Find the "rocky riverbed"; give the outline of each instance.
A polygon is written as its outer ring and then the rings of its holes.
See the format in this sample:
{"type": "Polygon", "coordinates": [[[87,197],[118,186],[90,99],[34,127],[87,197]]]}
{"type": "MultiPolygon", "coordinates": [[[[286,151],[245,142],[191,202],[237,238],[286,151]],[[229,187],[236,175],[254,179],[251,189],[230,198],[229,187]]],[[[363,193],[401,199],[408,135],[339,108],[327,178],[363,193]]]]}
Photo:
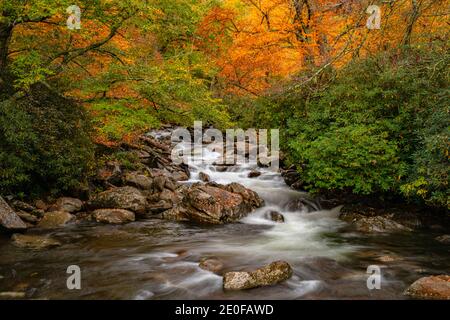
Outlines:
{"type": "MultiPolygon", "coordinates": [[[[193,298],[250,299],[370,298],[385,299],[426,298],[450,299],[449,265],[449,231],[445,225],[434,221],[425,228],[422,216],[408,212],[378,212],[368,207],[327,205],[301,191],[301,181],[293,170],[283,170],[282,175],[255,164],[228,166],[210,164],[176,165],[171,161],[170,130],[161,130],[141,137],[140,144],[122,146],[139,159],[139,168],[131,170],[116,162],[109,162],[97,173],[96,182],[102,189],[83,200],[65,197],[50,201],[21,202],[13,198],[0,199],[0,298],[163,299],[193,298]],[[82,273],[82,290],[67,290],[67,267],[71,265],[78,265],[82,273]],[[367,268],[372,264],[381,268],[381,290],[367,289],[367,268]]],[[[203,144],[202,148],[205,158],[214,159],[218,155],[203,144]]]]}

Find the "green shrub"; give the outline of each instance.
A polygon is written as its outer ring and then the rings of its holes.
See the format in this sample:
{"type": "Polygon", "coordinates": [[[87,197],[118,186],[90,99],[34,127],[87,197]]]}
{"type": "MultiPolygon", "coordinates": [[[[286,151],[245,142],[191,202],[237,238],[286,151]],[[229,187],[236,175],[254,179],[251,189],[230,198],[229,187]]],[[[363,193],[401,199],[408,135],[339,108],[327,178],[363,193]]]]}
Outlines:
{"type": "Polygon", "coordinates": [[[44,192],[49,192],[56,194],[63,192],[73,192],[84,188],[93,163],[93,147],[90,137],[91,127],[90,120],[83,108],[75,103],[57,94],[42,84],[35,84],[27,94],[18,94],[0,102],[0,194],[23,192],[29,197],[44,192]]]}
{"type": "Polygon", "coordinates": [[[448,180],[449,176],[449,71],[449,52],[443,43],[423,49],[407,48],[359,60],[338,71],[328,70],[323,77],[304,84],[289,83],[275,94],[267,94],[253,103],[254,119],[264,125],[282,130],[281,145],[287,156],[287,162],[296,165],[303,177],[305,189],[315,192],[334,190],[344,190],[359,194],[373,194],[386,193],[400,195],[412,200],[420,200],[434,206],[449,206],[448,180]]]}

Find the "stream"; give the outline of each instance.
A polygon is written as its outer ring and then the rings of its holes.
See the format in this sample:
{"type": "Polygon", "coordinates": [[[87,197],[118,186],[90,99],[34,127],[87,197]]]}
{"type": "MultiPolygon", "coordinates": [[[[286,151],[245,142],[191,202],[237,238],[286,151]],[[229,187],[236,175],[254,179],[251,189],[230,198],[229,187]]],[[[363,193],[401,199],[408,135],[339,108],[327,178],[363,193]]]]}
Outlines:
{"type": "MultiPolygon", "coordinates": [[[[433,240],[438,234],[427,232],[380,234],[366,234],[355,232],[348,224],[338,220],[339,207],[332,210],[321,210],[305,193],[293,190],[286,186],[280,174],[254,165],[234,166],[221,173],[213,165],[191,166],[191,179],[185,183],[199,182],[199,172],[207,173],[212,181],[223,184],[237,182],[257,192],[265,201],[266,205],[235,224],[208,226],[168,221],[152,218],[123,225],[105,225],[88,222],[77,223],[64,228],[45,232],[64,244],[59,247],[43,251],[33,251],[13,246],[7,235],[0,236],[0,291],[26,291],[28,297],[41,299],[405,299],[402,293],[412,282],[425,275],[449,273],[450,257],[448,246],[433,240]],[[199,261],[206,257],[215,257],[223,262],[225,271],[252,270],[276,260],[285,260],[293,267],[294,275],[286,282],[273,286],[240,291],[223,291],[222,277],[198,267],[199,261]],[[69,265],[78,265],[81,269],[81,290],[69,290],[66,286],[67,275],[66,270],[69,265]],[[378,265],[382,271],[381,290],[368,290],[366,282],[370,275],[366,272],[369,265],[378,265]],[[279,211],[285,217],[285,223],[272,222],[264,217],[271,210],[279,211]],[[308,201],[310,209],[291,210],[290,201],[303,198],[308,201]],[[255,168],[263,174],[255,178],[248,178],[248,173],[255,168]]],[[[204,148],[204,156],[213,158],[217,155],[204,148]]]]}

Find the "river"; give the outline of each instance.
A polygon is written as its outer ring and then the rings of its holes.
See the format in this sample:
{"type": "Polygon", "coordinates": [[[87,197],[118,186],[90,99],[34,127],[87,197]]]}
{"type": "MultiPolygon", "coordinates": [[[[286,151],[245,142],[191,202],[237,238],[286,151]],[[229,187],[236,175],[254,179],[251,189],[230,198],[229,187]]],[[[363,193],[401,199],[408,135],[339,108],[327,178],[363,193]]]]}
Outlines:
{"type": "MultiPolygon", "coordinates": [[[[450,262],[449,248],[433,239],[439,234],[418,232],[385,234],[364,234],[353,231],[351,227],[338,219],[339,209],[323,210],[309,198],[308,194],[293,190],[286,186],[280,174],[263,168],[256,168],[263,174],[256,178],[248,178],[248,173],[257,167],[252,165],[230,167],[226,172],[220,172],[212,165],[191,166],[191,183],[198,181],[200,171],[206,172],[216,183],[238,182],[257,192],[267,204],[238,223],[216,226],[205,226],[154,219],[142,220],[119,226],[83,222],[46,233],[64,244],[60,247],[43,251],[32,251],[14,247],[6,236],[0,236],[0,291],[27,291],[27,297],[41,299],[404,299],[402,292],[410,284],[424,275],[448,273],[450,262]],[[215,257],[224,262],[224,271],[253,269],[276,260],[285,260],[293,267],[294,275],[287,281],[275,286],[242,291],[226,292],[222,289],[222,277],[198,267],[199,260],[205,257],[215,257]],[[66,286],[68,265],[78,265],[81,269],[81,290],[68,290],[66,286]],[[381,267],[381,289],[369,290],[365,284],[369,275],[366,271],[369,264],[381,267]],[[309,209],[289,210],[289,202],[297,199],[306,199],[310,204],[309,209]],[[266,219],[264,214],[273,209],[283,214],[285,222],[279,223],[266,219]]],[[[206,157],[217,156],[204,148],[206,157]]]]}

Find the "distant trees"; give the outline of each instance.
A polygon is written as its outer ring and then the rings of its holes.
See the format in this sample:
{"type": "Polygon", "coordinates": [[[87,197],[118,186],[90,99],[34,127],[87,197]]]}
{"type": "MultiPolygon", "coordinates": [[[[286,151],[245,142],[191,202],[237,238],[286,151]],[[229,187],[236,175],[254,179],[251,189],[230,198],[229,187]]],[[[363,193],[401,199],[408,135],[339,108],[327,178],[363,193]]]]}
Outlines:
{"type": "Polygon", "coordinates": [[[449,36],[446,21],[448,10],[444,0],[397,0],[393,1],[345,0],[242,0],[240,1],[224,1],[223,5],[210,11],[200,25],[199,32],[208,50],[215,48],[216,63],[220,67],[219,80],[219,93],[230,92],[235,94],[256,96],[280,80],[296,74],[301,70],[325,67],[329,65],[341,67],[356,57],[366,56],[401,45],[416,43],[427,43],[441,37],[449,36]],[[370,4],[377,4],[381,10],[381,30],[370,30],[365,26],[369,16],[365,11],[370,4]]]}

